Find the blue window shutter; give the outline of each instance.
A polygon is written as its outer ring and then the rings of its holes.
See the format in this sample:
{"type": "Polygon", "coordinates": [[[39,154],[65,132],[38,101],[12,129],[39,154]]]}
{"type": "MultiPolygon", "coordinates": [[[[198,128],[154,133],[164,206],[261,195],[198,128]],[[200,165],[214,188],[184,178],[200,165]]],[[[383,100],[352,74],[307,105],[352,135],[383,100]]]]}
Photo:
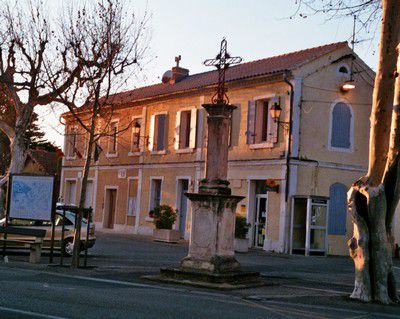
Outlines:
{"type": "Polygon", "coordinates": [[[347,204],[347,187],[343,184],[339,183],[331,184],[330,191],[329,214],[328,234],[333,235],[345,235],[346,233],[347,204]]]}
{"type": "Polygon", "coordinates": [[[335,105],[332,112],[332,126],[331,145],[332,147],[345,148],[349,149],[351,145],[351,136],[350,138],[351,130],[351,112],[349,107],[347,104],[340,102],[335,105]]]}
{"type": "Polygon", "coordinates": [[[249,102],[248,100],[248,105],[247,124],[247,129],[246,133],[247,137],[247,144],[254,144],[255,142],[255,102],[254,100],[250,100],[249,102]]]}

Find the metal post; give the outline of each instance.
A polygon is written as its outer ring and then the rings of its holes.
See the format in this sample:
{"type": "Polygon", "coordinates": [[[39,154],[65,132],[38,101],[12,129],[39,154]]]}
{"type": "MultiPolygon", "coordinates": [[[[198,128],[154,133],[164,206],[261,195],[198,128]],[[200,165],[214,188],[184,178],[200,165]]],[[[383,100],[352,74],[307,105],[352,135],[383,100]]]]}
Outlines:
{"type": "MultiPolygon", "coordinates": [[[[80,211],[75,211],[75,219],[74,228],[74,232],[76,232],[77,219],[77,215],[79,212],[80,211]]],[[[78,248],[77,265],[78,269],[79,268],[79,264],[80,248],[80,242],[77,244],[79,245],[78,248]]],[[[74,235],[74,239],[75,241],[75,237],[74,235]]],[[[74,245],[75,247],[75,242],[74,245]]]]}
{"type": "Polygon", "coordinates": [[[87,262],[88,248],[89,236],[90,226],[90,222],[91,218],[92,210],[90,207],[87,211],[87,226],[86,233],[85,248],[84,265],[84,267],[87,267],[87,262]]]}
{"type": "Polygon", "coordinates": [[[53,263],[54,247],[55,228],[55,210],[53,210],[52,217],[52,224],[51,237],[50,254],[49,263],[51,264],[53,263]]]}
{"type": "Polygon", "coordinates": [[[65,222],[65,207],[63,207],[62,223],[61,236],[61,250],[60,261],[60,265],[63,266],[63,260],[64,254],[63,250],[64,244],[64,240],[65,222]]]}
{"type": "Polygon", "coordinates": [[[6,204],[5,217],[5,221],[4,226],[5,230],[3,240],[4,238],[3,245],[3,258],[7,257],[6,256],[6,250],[7,232],[8,223],[9,213],[9,209],[11,193],[12,181],[12,176],[14,175],[9,175],[8,183],[7,187],[6,204]]]}

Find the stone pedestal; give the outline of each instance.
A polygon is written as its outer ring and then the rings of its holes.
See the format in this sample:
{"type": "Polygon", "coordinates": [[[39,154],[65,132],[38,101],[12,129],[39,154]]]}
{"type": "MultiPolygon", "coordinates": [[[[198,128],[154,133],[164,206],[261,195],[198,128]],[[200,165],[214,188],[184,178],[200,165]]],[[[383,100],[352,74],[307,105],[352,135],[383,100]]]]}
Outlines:
{"type": "Polygon", "coordinates": [[[190,200],[192,204],[192,224],[188,256],[181,261],[181,269],[202,271],[214,273],[222,273],[239,271],[240,265],[234,257],[234,240],[236,204],[245,197],[237,196],[212,194],[192,193],[185,194],[190,200]]]}

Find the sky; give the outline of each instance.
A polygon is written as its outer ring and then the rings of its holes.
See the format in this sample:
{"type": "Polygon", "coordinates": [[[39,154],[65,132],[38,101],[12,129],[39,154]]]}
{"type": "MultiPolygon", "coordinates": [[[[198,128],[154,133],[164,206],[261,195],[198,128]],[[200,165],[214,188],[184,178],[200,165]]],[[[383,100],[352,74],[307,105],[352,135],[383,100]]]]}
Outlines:
{"type": "MultiPolygon", "coordinates": [[[[310,16],[305,19],[298,16],[292,19],[288,19],[296,10],[295,0],[135,0],[125,0],[128,10],[134,12],[140,16],[147,10],[151,16],[149,24],[151,30],[152,38],[149,44],[152,59],[144,68],[138,79],[132,79],[127,89],[161,82],[162,74],[175,65],[174,56],[182,55],[182,59],[180,65],[190,70],[190,74],[211,70],[202,64],[205,59],[214,57],[218,53],[221,39],[225,37],[228,42],[228,50],[232,56],[240,56],[246,62],[317,46],[340,41],[350,41],[352,35],[353,23],[353,17],[345,17],[329,20],[324,15],[310,16]]],[[[47,138],[60,146],[63,144],[63,128],[58,121],[60,111],[39,110],[41,125],[45,131],[47,138]]],[[[369,66],[375,69],[377,57],[375,53],[378,41],[374,39],[356,43],[355,51],[369,66]]],[[[62,0],[49,0],[55,11],[62,10],[62,0]]],[[[356,40],[363,40],[371,38],[371,34],[357,34],[356,40]]]]}

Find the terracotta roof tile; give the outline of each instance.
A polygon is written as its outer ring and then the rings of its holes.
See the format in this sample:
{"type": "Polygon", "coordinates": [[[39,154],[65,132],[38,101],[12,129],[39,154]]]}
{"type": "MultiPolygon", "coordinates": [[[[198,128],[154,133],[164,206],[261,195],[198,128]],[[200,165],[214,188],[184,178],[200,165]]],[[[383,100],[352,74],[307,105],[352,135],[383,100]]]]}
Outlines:
{"type": "MultiPolygon", "coordinates": [[[[286,70],[292,70],[308,62],[348,45],[346,41],[344,41],[306,49],[281,55],[266,58],[236,65],[228,69],[226,73],[226,81],[230,82],[260,76],[282,72],[286,70]]],[[[201,88],[217,84],[218,80],[218,72],[215,70],[191,75],[174,84],[167,84],[161,83],[143,87],[115,94],[111,96],[109,101],[116,104],[128,103],[142,100],[201,88]]],[[[68,111],[61,116],[70,114],[68,111]]],[[[82,112],[85,108],[84,106],[81,108],[82,112]]]]}
{"type": "MultiPolygon", "coordinates": [[[[294,52],[240,64],[229,68],[226,73],[226,80],[227,82],[265,75],[281,72],[285,70],[292,70],[301,65],[307,62],[343,47],[347,46],[347,42],[339,42],[294,52]]],[[[121,103],[131,102],[144,99],[205,87],[216,84],[218,80],[218,75],[217,70],[191,75],[174,84],[164,84],[162,83],[139,88],[132,90],[113,95],[114,102],[121,103]]]]}

